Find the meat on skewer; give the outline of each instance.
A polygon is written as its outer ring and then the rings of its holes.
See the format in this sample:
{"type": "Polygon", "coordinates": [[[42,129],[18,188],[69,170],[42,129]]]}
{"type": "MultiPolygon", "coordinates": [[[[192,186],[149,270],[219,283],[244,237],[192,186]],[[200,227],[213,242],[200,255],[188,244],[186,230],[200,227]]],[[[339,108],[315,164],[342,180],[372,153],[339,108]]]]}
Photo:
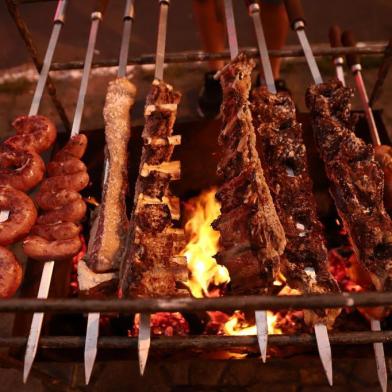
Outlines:
{"type": "Polygon", "coordinates": [[[330,190],[343,223],[348,233],[358,260],[363,270],[369,278],[369,282],[357,282],[365,287],[372,283],[377,290],[382,291],[392,290],[392,221],[385,209],[383,201],[384,177],[383,172],[375,159],[374,148],[354,135],[350,100],[352,96],[352,90],[343,86],[340,81],[334,80],[315,86],[311,86],[308,90],[306,96],[306,103],[311,112],[315,139],[330,182],[330,190]]]}
{"type": "Polygon", "coordinates": [[[80,160],[87,148],[87,139],[85,135],[80,134],[71,138],[65,147],[58,152],[48,166],[49,177],[44,180],[36,197],[36,202],[43,212],[38,218],[36,224],[33,228],[31,234],[24,240],[23,245],[24,252],[33,259],[46,261],[68,260],[80,251],[82,244],[79,234],[81,229],[79,223],[84,218],[86,211],[86,205],[79,192],[88,185],[89,179],[85,165],[80,160]]]}
{"type": "Polygon", "coordinates": [[[86,256],[78,265],[78,278],[80,290],[87,291],[91,294],[99,292],[101,287],[104,291],[108,287],[114,287],[108,282],[118,278],[119,261],[124,251],[125,245],[125,239],[128,227],[128,220],[126,214],[125,198],[128,191],[128,144],[131,132],[130,117],[130,111],[133,105],[136,92],[135,86],[125,78],[119,78],[109,83],[104,110],[106,149],[106,165],[107,174],[103,184],[102,199],[90,233],[90,239],[86,256]]]}
{"type": "Polygon", "coordinates": [[[219,230],[221,234],[220,241],[221,251],[216,255],[218,262],[226,266],[230,272],[232,292],[239,294],[252,294],[268,292],[279,271],[280,257],[284,251],[286,243],[285,235],[274,206],[272,198],[265,179],[256,147],[256,135],[253,127],[250,106],[248,99],[251,85],[251,73],[254,66],[253,60],[247,59],[245,55],[240,54],[220,71],[219,75],[223,91],[223,103],[221,109],[223,120],[222,130],[219,137],[219,142],[223,150],[223,157],[218,166],[218,175],[223,179],[223,184],[219,187],[216,197],[221,204],[221,215],[213,224],[214,229],[219,230]]]}
{"type": "Polygon", "coordinates": [[[22,239],[29,233],[37,218],[37,210],[31,198],[25,193],[34,188],[43,178],[45,171],[45,165],[39,154],[51,147],[56,139],[57,132],[54,124],[47,118],[43,116],[20,116],[12,124],[17,134],[10,137],[4,141],[0,147],[0,211],[8,211],[7,219],[0,223],[0,261],[1,266],[0,283],[0,298],[10,297],[15,293],[21,283],[22,275],[22,269],[19,262],[10,250],[2,246],[13,244],[22,239]]]}
{"type": "Polygon", "coordinates": [[[179,287],[179,283],[187,279],[187,268],[185,258],[178,256],[183,248],[185,239],[183,231],[173,227],[173,220],[179,220],[179,201],[170,193],[169,184],[172,180],[177,180],[180,176],[180,162],[170,161],[174,146],[180,143],[180,138],[172,135],[180,95],[171,86],[161,81],[155,80],[147,97],[145,109],[145,125],[142,135],[144,141],[138,179],[136,184],[133,210],[129,232],[126,254],[123,261],[120,273],[120,296],[133,296],[148,297],[185,295],[187,291],[183,288],[179,287]]]}
{"type": "Polygon", "coordinates": [[[12,296],[16,292],[20,285],[22,280],[22,268],[19,262],[11,251],[4,247],[0,245],[0,298],[8,298],[12,296]]]}
{"type": "MultiPolygon", "coordinates": [[[[316,293],[339,292],[339,286],[328,270],[328,257],[322,225],[318,218],[315,200],[312,189],[313,184],[308,172],[306,149],[303,141],[301,124],[297,123],[294,103],[288,94],[284,93],[271,94],[264,86],[252,91],[251,98],[253,123],[257,132],[261,150],[260,157],[266,180],[272,195],[279,218],[285,229],[287,243],[284,253],[281,257],[281,270],[289,286],[306,294],[316,293]]],[[[332,308],[332,310],[313,312],[305,311],[306,321],[313,323],[322,321],[331,327],[340,311],[332,308]]]]}

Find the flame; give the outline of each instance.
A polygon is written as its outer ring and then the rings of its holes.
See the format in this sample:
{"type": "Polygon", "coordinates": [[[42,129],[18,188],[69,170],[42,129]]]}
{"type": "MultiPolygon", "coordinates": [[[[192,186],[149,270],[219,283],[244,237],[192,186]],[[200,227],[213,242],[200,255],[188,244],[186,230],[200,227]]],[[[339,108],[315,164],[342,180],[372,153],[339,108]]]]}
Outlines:
{"type": "MultiPolygon", "coordinates": [[[[189,218],[185,226],[185,232],[189,240],[182,253],[187,259],[187,263],[190,274],[190,278],[186,283],[192,294],[195,298],[208,297],[222,294],[215,288],[231,282],[228,270],[223,266],[218,264],[213,256],[218,252],[220,233],[211,227],[212,222],[220,215],[220,205],[215,198],[216,189],[211,189],[201,193],[200,196],[191,199],[186,203],[185,208],[186,214],[189,218]]],[[[246,320],[244,314],[237,310],[231,317],[221,312],[208,312],[212,320],[218,321],[220,333],[228,335],[256,335],[256,326],[246,320]]],[[[276,325],[277,316],[267,311],[268,331],[271,334],[280,334],[283,332],[276,325]]],[[[274,285],[283,286],[284,278],[277,280],[274,285]]]]}
{"type": "MultiPolygon", "coordinates": [[[[223,332],[227,335],[243,336],[246,335],[256,335],[257,333],[256,325],[249,325],[246,320],[242,312],[236,311],[224,325],[223,332]]],[[[271,311],[267,311],[268,334],[282,334],[282,330],[276,326],[277,318],[277,314],[273,314],[271,311]]]]}
{"type": "Polygon", "coordinates": [[[220,234],[211,227],[212,222],[220,215],[220,206],[215,197],[216,188],[202,192],[200,196],[189,200],[185,207],[191,217],[187,222],[185,226],[185,232],[190,240],[181,254],[187,258],[187,263],[190,274],[190,278],[186,284],[194,297],[199,298],[213,295],[209,289],[211,285],[218,286],[228,283],[230,279],[228,271],[225,267],[218,264],[213,256],[218,252],[220,234]]]}

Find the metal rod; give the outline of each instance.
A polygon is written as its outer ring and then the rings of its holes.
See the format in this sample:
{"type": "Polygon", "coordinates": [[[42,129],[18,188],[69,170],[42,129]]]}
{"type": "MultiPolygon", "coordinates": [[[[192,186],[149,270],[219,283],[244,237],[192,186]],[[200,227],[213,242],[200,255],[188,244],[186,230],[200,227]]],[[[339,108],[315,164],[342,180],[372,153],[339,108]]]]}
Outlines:
{"type": "Polygon", "coordinates": [[[158,28],[157,47],[155,59],[155,78],[163,81],[163,72],[165,57],[166,36],[167,32],[167,21],[169,5],[170,1],[168,0],[159,0],[160,6],[159,24],[158,28]]]}
{"type": "MultiPolygon", "coordinates": [[[[85,344],[84,357],[85,380],[87,386],[89,383],[97,353],[97,341],[99,334],[99,325],[100,313],[88,313],[85,344]]],[[[134,16],[134,0],[126,0],[126,4],[123,19],[123,32],[120,50],[118,73],[118,77],[125,77],[131,32],[134,16]]],[[[107,159],[104,160],[104,175],[103,184],[105,184],[109,173],[109,163],[107,159]]]]}
{"type": "Polygon", "coordinates": [[[93,12],[91,16],[92,21],[90,30],[90,34],[88,44],[84,65],[82,78],[76,107],[72,127],[71,133],[71,137],[79,133],[83,111],[84,107],[85,99],[92,62],[96,40],[97,35],[100,22],[102,18],[102,12],[93,12]]]}
{"type": "Polygon", "coordinates": [[[315,335],[319,354],[321,362],[327,377],[329,385],[332,386],[333,384],[333,375],[332,358],[332,354],[330,341],[326,325],[323,323],[316,323],[314,326],[315,335]]]}
{"type": "MultiPolygon", "coordinates": [[[[234,13],[233,7],[232,0],[224,0],[225,17],[226,21],[228,41],[229,41],[230,55],[231,61],[237,56],[239,52],[237,36],[234,13]]],[[[261,356],[263,363],[265,363],[267,357],[268,335],[268,331],[267,312],[262,310],[256,309],[255,314],[256,328],[259,348],[261,356]]],[[[266,54],[262,54],[263,57],[266,54]]]]}
{"type": "Polygon", "coordinates": [[[119,62],[118,77],[124,77],[126,74],[126,68],[128,60],[129,46],[130,39],[134,17],[134,0],[127,0],[126,3],[124,15],[123,20],[123,31],[121,44],[120,51],[119,62]]]}
{"type": "Polygon", "coordinates": [[[335,59],[336,77],[337,75],[338,80],[340,80],[344,87],[345,86],[346,86],[344,74],[343,63],[343,57],[339,57],[335,59]]]}
{"type": "Polygon", "coordinates": [[[67,313],[102,312],[139,313],[198,311],[214,310],[231,311],[236,309],[245,310],[272,310],[295,309],[317,309],[351,307],[367,307],[388,306],[392,305],[392,292],[364,292],[362,293],[350,293],[280,296],[263,296],[257,295],[194,299],[196,298],[170,298],[126,299],[120,300],[116,299],[106,300],[84,299],[50,299],[14,298],[0,300],[0,313],[11,312],[44,312],[67,313]]]}
{"type": "Polygon", "coordinates": [[[235,22],[233,8],[232,0],[224,0],[225,17],[226,21],[227,30],[229,45],[230,54],[230,58],[233,59],[238,55],[239,50],[235,22]]]}
{"type": "MultiPolygon", "coordinates": [[[[38,72],[42,71],[41,70],[42,64],[38,56],[38,52],[36,47],[32,39],[31,33],[21,16],[18,7],[13,0],[6,0],[6,4],[9,12],[15,23],[24,42],[26,47],[29,52],[35,66],[38,72]]],[[[56,89],[49,75],[48,74],[46,84],[47,90],[58,113],[63,123],[66,130],[69,131],[70,127],[70,122],[62,105],[57,96],[56,89]]]]}
{"type": "Polygon", "coordinates": [[[85,382],[87,386],[89,383],[95,361],[97,353],[97,342],[99,334],[99,327],[100,313],[89,313],[88,316],[87,328],[86,332],[84,353],[85,375],[85,382]]]}
{"type": "Polygon", "coordinates": [[[255,32],[259,50],[264,76],[268,90],[273,93],[277,92],[274,79],[270,60],[268,55],[268,51],[267,47],[264,33],[260,17],[260,7],[258,3],[253,3],[249,5],[249,13],[252,18],[254,24],[255,32]]]}
{"type": "Polygon", "coordinates": [[[376,147],[381,145],[381,143],[379,135],[373,114],[372,110],[369,105],[369,102],[366,90],[360,69],[359,67],[354,73],[354,77],[357,87],[358,92],[365,114],[369,129],[373,145],[376,147]]]}
{"type": "Polygon", "coordinates": [[[304,29],[304,25],[302,21],[298,21],[295,25],[295,29],[299,40],[303,49],[305,57],[312,75],[313,79],[316,84],[319,84],[323,82],[318,66],[315,60],[314,54],[308,40],[304,29]]]}
{"type": "MultiPolygon", "coordinates": [[[[96,38],[98,31],[99,23],[102,18],[102,13],[98,11],[91,13],[91,19],[92,19],[88,44],[83,72],[78,99],[75,111],[73,124],[70,137],[72,137],[78,134],[80,130],[81,119],[83,112],[85,97],[87,89],[92,60],[94,53],[96,38]]],[[[40,337],[44,314],[42,312],[38,313],[34,313],[28,339],[28,344],[26,349],[24,361],[23,380],[24,384],[26,382],[35,358],[38,346],[39,337],[40,337]]],[[[54,260],[45,262],[41,278],[38,298],[47,298],[52,277],[54,264],[54,260]]]]}
{"type": "MultiPolygon", "coordinates": [[[[252,347],[256,349],[258,345],[257,336],[231,336],[209,335],[197,335],[199,336],[173,337],[151,337],[151,348],[164,350],[171,349],[179,350],[186,349],[209,349],[211,350],[235,347],[252,347]]],[[[366,331],[359,332],[338,332],[330,334],[330,342],[334,345],[363,345],[377,343],[392,344],[392,331],[382,331],[378,332],[366,331]]],[[[42,336],[40,339],[40,348],[48,349],[84,348],[85,336],[42,336]]],[[[300,346],[312,346],[316,347],[316,337],[312,334],[307,334],[291,335],[283,334],[281,335],[269,335],[269,339],[270,345],[277,346],[297,345],[300,346]]],[[[136,349],[138,344],[138,337],[114,336],[108,337],[99,337],[97,345],[99,349],[136,349]]],[[[0,347],[5,347],[20,348],[26,345],[27,337],[0,337],[0,347]]]]}
{"type": "MultiPolygon", "coordinates": [[[[342,47],[336,48],[332,48],[325,46],[312,46],[313,53],[317,57],[336,55],[353,54],[351,53],[366,55],[382,55],[387,45],[387,42],[376,42],[362,47],[348,48],[342,47]]],[[[212,60],[226,60],[230,59],[230,55],[229,51],[211,53],[199,51],[183,51],[185,52],[165,53],[165,63],[176,63],[199,62],[204,62],[212,60]]],[[[269,50],[268,52],[270,57],[303,57],[304,55],[301,47],[297,45],[293,45],[281,50],[269,50]]],[[[60,71],[72,69],[82,69],[84,65],[84,61],[68,61],[70,62],[53,63],[51,67],[51,71],[60,71]]],[[[139,56],[128,58],[128,65],[132,65],[155,64],[157,57],[153,54],[144,54],[139,56]]],[[[111,67],[118,66],[118,59],[110,59],[93,62],[92,68],[111,67]]],[[[239,48],[240,51],[245,53],[248,57],[255,58],[259,57],[259,52],[257,48],[249,47],[239,48]]]]}
{"type": "MultiPolygon", "coordinates": [[[[40,312],[38,313],[34,313],[28,337],[24,360],[23,375],[23,383],[26,383],[32,367],[37,351],[38,347],[38,343],[42,328],[44,313],[40,312]]],[[[45,263],[42,274],[38,293],[37,298],[44,299],[48,297],[54,265],[54,261],[50,261],[45,263]]]]}
{"type": "Polygon", "coordinates": [[[139,330],[138,343],[138,355],[140,375],[143,376],[147,362],[149,352],[151,343],[151,333],[150,322],[151,318],[149,313],[141,313],[140,316],[139,330]]]}
{"type": "Polygon", "coordinates": [[[33,98],[29,113],[29,115],[35,115],[38,113],[39,107],[48,76],[54,53],[62,27],[64,23],[65,17],[65,11],[67,4],[67,0],[59,0],[54,19],[54,24],[49,42],[44,59],[40,74],[33,98]]]}
{"type": "MultiPolygon", "coordinates": [[[[383,392],[387,392],[388,374],[386,367],[386,362],[385,357],[384,348],[382,343],[377,342],[373,344],[373,349],[375,354],[378,378],[383,392]]],[[[370,320],[371,326],[371,331],[381,331],[381,326],[379,320],[370,320]]]]}

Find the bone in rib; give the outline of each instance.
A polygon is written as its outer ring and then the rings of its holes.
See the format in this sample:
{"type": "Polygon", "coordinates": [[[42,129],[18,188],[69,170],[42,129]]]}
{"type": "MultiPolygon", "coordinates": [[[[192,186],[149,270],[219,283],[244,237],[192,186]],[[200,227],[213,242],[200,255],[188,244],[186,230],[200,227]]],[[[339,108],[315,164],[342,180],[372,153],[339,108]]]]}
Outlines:
{"type": "MultiPolygon", "coordinates": [[[[261,151],[260,157],[266,180],[273,198],[279,218],[284,227],[287,241],[285,251],[281,258],[281,268],[289,286],[300,291],[305,294],[335,292],[339,291],[338,284],[328,270],[328,257],[322,225],[318,218],[315,199],[312,190],[313,184],[308,172],[306,149],[303,140],[301,124],[297,122],[294,102],[287,93],[272,94],[264,86],[252,91],[251,96],[251,105],[253,121],[261,151]]],[[[339,311],[332,310],[327,312],[322,311],[318,312],[318,318],[328,316],[325,320],[327,324],[332,325],[339,311]]],[[[308,312],[308,316],[315,315],[308,312]]]]}
{"type": "Polygon", "coordinates": [[[223,101],[221,109],[223,124],[219,138],[219,142],[223,150],[223,157],[218,165],[217,172],[224,184],[219,187],[216,197],[221,204],[221,214],[213,224],[213,228],[220,231],[220,252],[216,255],[218,262],[226,266],[230,272],[232,293],[242,294],[265,293],[271,288],[279,270],[279,259],[283,252],[286,244],[285,235],[274,206],[270,192],[266,183],[256,147],[256,137],[252,122],[252,118],[248,99],[251,82],[251,73],[254,66],[253,60],[247,59],[245,55],[241,54],[220,71],[220,80],[223,91],[223,101]]]}
{"type": "Polygon", "coordinates": [[[358,259],[362,267],[377,290],[392,290],[392,222],[384,207],[383,200],[384,177],[381,169],[375,159],[373,147],[354,135],[350,100],[352,96],[352,90],[343,86],[340,81],[334,80],[323,84],[311,86],[306,93],[306,103],[311,112],[315,139],[330,182],[330,190],[339,214],[349,235],[358,259]]]}
{"type": "Polygon", "coordinates": [[[172,195],[169,189],[169,183],[180,178],[180,162],[170,161],[174,147],[180,142],[179,137],[172,135],[180,94],[169,85],[161,81],[155,80],[147,97],[145,109],[145,124],[142,135],[144,141],[138,178],[135,188],[134,206],[131,219],[126,254],[124,258],[120,272],[120,296],[144,296],[148,297],[184,295],[188,292],[179,286],[179,282],[186,281],[187,275],[186,258],[178,256],[183,248],[185,240],[183,231],[173,226],[173,220],[179,220],[179,200],[172,195]]]}

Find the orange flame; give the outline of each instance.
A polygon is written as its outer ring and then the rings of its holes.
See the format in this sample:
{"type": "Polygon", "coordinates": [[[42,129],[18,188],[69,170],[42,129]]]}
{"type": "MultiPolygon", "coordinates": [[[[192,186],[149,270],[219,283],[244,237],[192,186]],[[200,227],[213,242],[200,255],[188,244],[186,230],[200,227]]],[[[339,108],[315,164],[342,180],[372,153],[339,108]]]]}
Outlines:
{"type": "MultiPolygon", "coordinates": [[[[257,333],[256,325],[251,325],[247,323],[242,312],[236,311],[224,325],[223,330],[226,335],[234,335],[238,336],[251,335],[256,335],[257,333]]],[[[282,334],[281,328],[276,327],[277,315],[272,313],[271,311],[267,311],[268,334],[282,334]]]]}
{"type": "Polygon", "coordinates": [[[228,271],[225,267],[218,264],[213,256],[217,253],[219,246],[219,240],[220,234],[211,227],[211,223],[220,215],[220,206],[215,197],[215,189],[202,192],[200,196],[189,200],[186,206],[186,208],[192,215],[185,225],[185,233],[189,237],[189,241],[182,253],[187,258],[188,268],[190,271],[190,278],[186,284],[194,297],[199,298],[206,296],[210,296],[209,289],[211,285],[217,286],[228,283],[230,279],[228,271]]]}
{"type": "MultiPolygon", "coordinates": [[[[220,205],[215,198],[216,188],[202,192],[200,196],[189,200],[185,207],[189,219],[185,226],[185,232],[189,239],[189,241],[182,253],[187,259],[188,267],[190,274],[190,278],[186,284],[195,298],[214,296],[213,288],[230,282],[230,278],[228,270],[223,266],[218,264],[213,256],[218,252],[220,233],[212,229],[211,224],[220,214],[220,205]]],[[[236,311],[228,320],[223,322],[222,330],[225,335],[256,335],[256,326],[247,322],[242,312],[236,311]]],[[[276,325],[276,316],[271,312],[267,312],[268,326],[268,332],[271,334],[280,334],[283,332],[276,325]]],[[[283,285],[279,280],[273,284],[279,285],[283,285]]],[[[208,312],[211,316],[215,312],[208,312]]]]}

